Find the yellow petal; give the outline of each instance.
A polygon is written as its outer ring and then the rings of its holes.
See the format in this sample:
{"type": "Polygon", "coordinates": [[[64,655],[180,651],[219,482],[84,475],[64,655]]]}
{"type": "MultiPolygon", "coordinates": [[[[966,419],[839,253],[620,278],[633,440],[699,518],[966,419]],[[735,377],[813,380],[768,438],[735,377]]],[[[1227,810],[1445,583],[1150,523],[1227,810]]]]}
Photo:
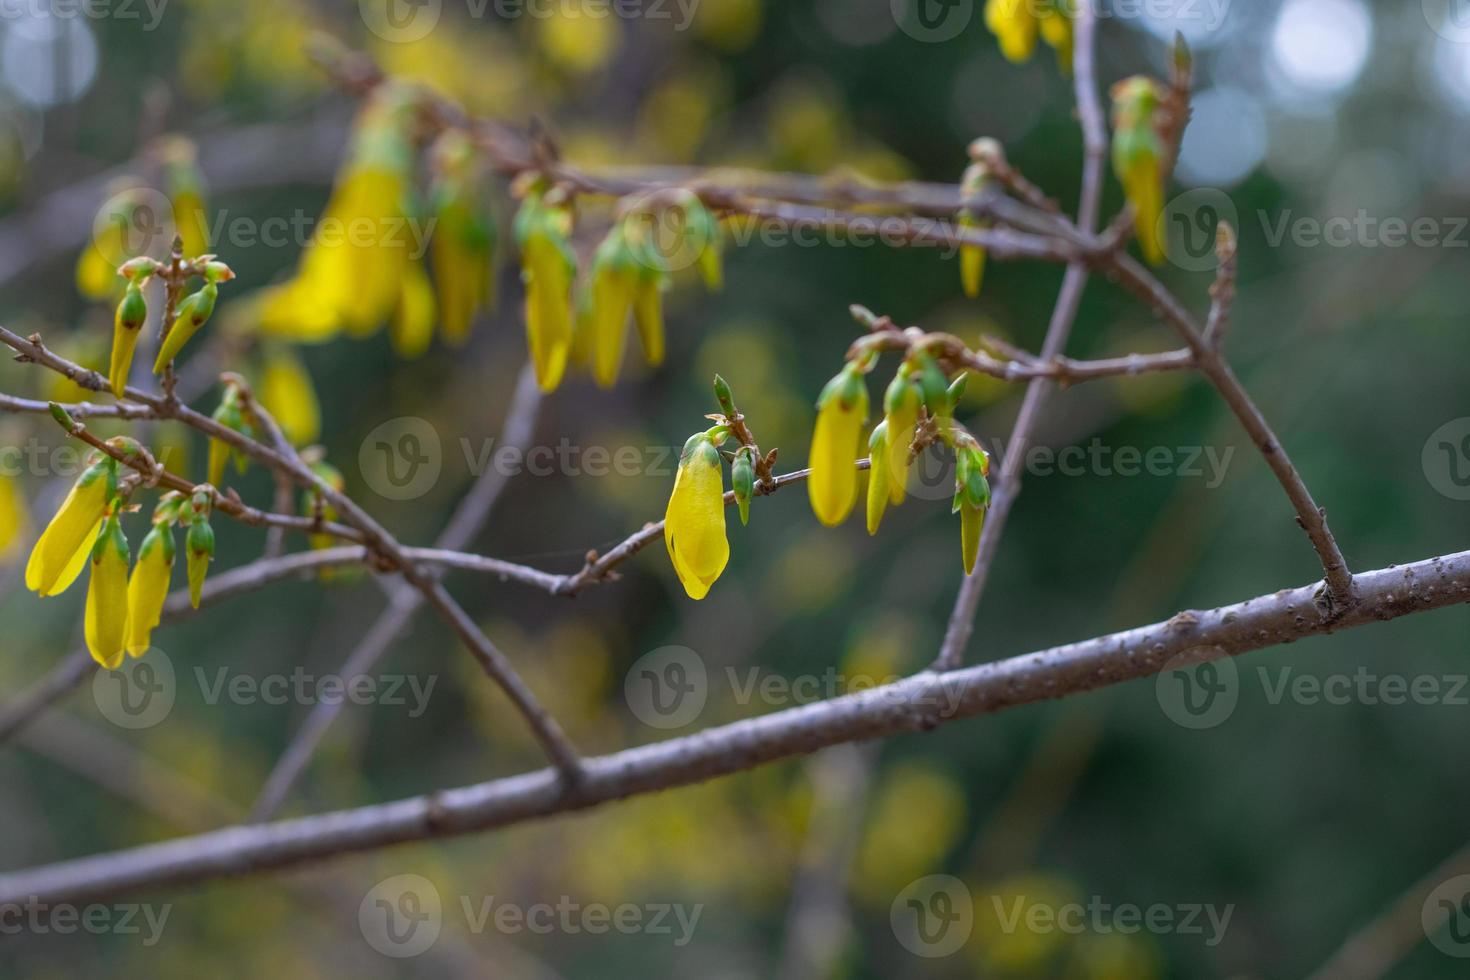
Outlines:
{"type": "Polygon", "coordinates": [[[973,573],[978,554],[980,539],[986,516],[986,510],[975,508],[963,501],[961,505],[962,539],[962,561],[966,575],[973,573]]]}
{"type": "Polygon", "coordinates": [[[610,387],[616,382],[625,349],[629,312],[634,296],[633,284],[626,276],[610,271],[602,271],[593,283],[593,300],[594,306],[592,340],[592,366],[594,379],[601,387],[610,387]]]}
{"type": "Polygon", "coordinates": [[[402,279],[402,289],[393,325],[392,339],[394,347],[400,356],[407,358],[418,357],[426,350],[432,338],[435,304],[433,287],[423,269],[416,263],[410,263],[405,268],[402,279]]]}
{"type": "Polygon", "coordinates": [[[87,483],[85,477],[74,486],[32,550],[26,569],[26,586],[44,596],[55,595],[67,588],[79,574],[97,534],[107,502],[110,485],[106,476],[96,475],[87,483]]]}
{"type": "Polygon", "coordinates": [[[13,478],[0,473],[0,559],[4,559],[16,549],[27,526],[28,520],[25,500],[21,488],[13,478]]]}
{"type": "Polygon", "coordinates": [[[108,542],[104,542],[100,556],[91,560],[91,574],[86,602],[84,630],[86,644],[94,659],[108,669],[115,669],[121,663],[125,650],[128,604],[127,558],[115,551],[108,542]]]}
{"type": "Polygon", "coordinates": [[[564,373],[572,337],[570,298],[570,273],[565,258],[553,243],[540,236],[533,236],[525,245],[526,315],[528,342],[539,385],[543,391],[554,391],[559,385],[564,373]]]}
{"type": "Polygon", "coordinates": [[[705,454],[713,449],[707,446],[696,448],[691,459],[681,463],[665,516],[665,542],[676,571],[688,595],[696,601],[705,597],[728,563],[729,549],[726,533],[722,470],[717,455],[713,461],[705,454]]]}
{"type": "Polygon", "coordinates": [[[962,246],[960,250],[961,276],[962,286],[965,296],[972,298],[978,297],[982,283],[986,257],[986,252],[984,248],[973,246],[962,246]]]}
{"type": "Polygon", "coordinates": [[[662,306],[661,285],[656,279],[646,279],[639,283],[634,295],[634,316],[647,363],[654,368],[662,364],[665,354],[665,336],[662,306]]]}
{"type": "Polygon", "coordinates": [[[1122,177],[1125,193],[1135,210],[1135,230],[1143,253],[1148,262],[1157,265],[1164,260],[1164,252],[1158,233],[1162,209],[1162,196],[1157,163],[1149,160],[1141,160],[1129,167],[1122,177]]]}
{"type": "Polygon", "coordinates": [[[289,441],[298,446],[311,444],[319,438],[321,423],[320,406],[310,375],[300,357],[288,348],[275,347],[266,353],[258,394],[262,402],[276,419],[289,441]]]}
{"type": "Polygon", "coordinates": [[[151,631],[158,626],[169,586],[172,562],[165,559],[162,547],[157,547],[147,555],[140,555],[128,584],[127,595],[126,651],[133,656],[141,656],[151,645],[151,631]]]}
{"type": "Polygon", "coordinates": [[[864,413],[860,412],[858,406],[843,406],[841,398],[831,397],[819,411],[810,454],[809,496],[815,515],[826,526],[835,526],[843,522],[850,513],[856,499],[857,482],[856,455],[864,413]]]}

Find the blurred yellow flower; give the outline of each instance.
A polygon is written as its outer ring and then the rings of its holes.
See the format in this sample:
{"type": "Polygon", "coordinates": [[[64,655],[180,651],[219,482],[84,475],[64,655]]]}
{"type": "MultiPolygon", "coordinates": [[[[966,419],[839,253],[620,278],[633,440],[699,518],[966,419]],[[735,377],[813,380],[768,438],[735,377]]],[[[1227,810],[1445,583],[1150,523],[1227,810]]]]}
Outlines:
{"type": "Polygon", "coordinates": [[[830,527],[842,523],[850,513],[856,499],[858,455],[862,429],[868,416],[868,394],[862,374],[856,365],[850,363],[826,385],[817,403],[818,414],[810,451],[808,490],[814,512],[821,522],[830,527]]]}

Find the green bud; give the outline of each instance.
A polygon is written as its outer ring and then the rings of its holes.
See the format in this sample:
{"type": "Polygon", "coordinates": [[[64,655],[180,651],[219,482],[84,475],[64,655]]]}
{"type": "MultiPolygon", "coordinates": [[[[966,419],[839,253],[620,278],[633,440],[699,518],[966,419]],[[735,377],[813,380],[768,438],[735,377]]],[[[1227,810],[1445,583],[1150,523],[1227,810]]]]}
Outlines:
{"type": "Polygon", "coordinates": [[[733,417],[736,413],[732,393],[728,384],[720,374],[714,376],[713,388],[715,396],[723,412],[729,417],[733,417]]]}
{"type": "Polygon", "coordinates": [[[754,491],[754,468],[749,447],[742,447],[736,454],[732,463],[732,483],[742,525],[748,524],[750,500],[754,491]]]}
{"type": "Polygon", "coordinates": [[[61,404],[54,402],[50,402],[49,407],[52,417],[63,427],[69,431],[73,430],[77,427],[77,423],[61,404]]]}
{"type": "Polygon", "coordinates": [[[197,511],[195,517],[189,527],[186,538],[186,560],[191,606],[197,609],[199,605],[203,583],[207,574],[209,564],[213,559],[215,552],[215,538],[214,533],[205,515],[197,511]]]}
{"type": "Polygon", "coordinates": [[[926,353],[918,353],[914,358],[919,368],[919,384],[922,391],[925,405],[931,415],[937,418],[949,417],[952,413],[948,395],[949,383],[938,363],[932,356],[926,353]]]}

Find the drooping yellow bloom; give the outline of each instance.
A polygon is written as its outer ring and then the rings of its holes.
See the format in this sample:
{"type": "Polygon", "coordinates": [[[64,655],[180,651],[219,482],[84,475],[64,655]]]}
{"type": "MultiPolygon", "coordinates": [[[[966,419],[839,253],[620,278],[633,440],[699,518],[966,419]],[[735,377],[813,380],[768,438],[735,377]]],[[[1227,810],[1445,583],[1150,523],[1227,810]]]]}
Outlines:
{"type": "Polygon", "coordinates": [[[480,162],[471,141],[459,130],[447,130],[435,144],[432,161],[437,176],[431,193],[436,221],[431,244],[431,255],[440,321],[447,344],[461,347],[467,340],[476,311],[490,303],[493,284],[493,257],[496,229],[481,186],[480,162]]]}
{"type": "Polygon", "coordinates": [[[1072,56],[1072,0],[987,0],[985,11],[986,26],[998,38],[1003,56],[1015,63],[1027,62],[1034,52],[1038,35],[1057,52],[1059,66],[1064,74],[1070,73],[1072,56]]]}
{"type": "Polygon", "coordinates": [[[67,589],[84,568],[100,529],[108,504],[116,490],[116,463],[109,457],[88,468],[73,487],[33,548],[26,569],[26,587],[43,596],[55,595],[67,589]]]}
{"type": "Polygon", "coordinates": [[[866,501],[866,522],[867,530],[870,535],[876,535],[890,498],[888,482],[883,469],[882,462],[887,456],[887,421],[880,421],[870,436],[869,447],[870,463],[866,501]]]}
{"type": "Polygon", "coordinates": [[[126,648],[129,588],[128,580],[129,548],[117,517],[113,515],[106,519],[92,552],[90,564],[91,571],[85,607],[84,624],[85,641],[94,660],[107,669],[116,669],[122,661],[126,648]]]}
{"type": "Polygon", "coordinates": [[[0,473],[0,560],[5,560],[16,549],[28,524],[27,511],[24,496],[19,485],[12,477],[0,473]]]}
{"type": "Polygon", "coordinates": [[[109,385],[116,398],[122,398],[126,387],[136,344],[147,318],[147,304],[138,282],[129,282],[124,295],[115,312],[114,334],[109,371],[109,385]]]}
{"type": "Polygon", "coordinates": [[[391,338],[395,351],[405,359],[417,358],[426,351],[432,339],[435,307],[434,289],[427,275],[418,263],[408,263],[401,278],[402,288],[392,325],[391,338]]]}
{"type": "Polygon", "coordinates": [[[290,346],[270,345],[265,349],[257,394],[261,401],[278,422],[290,442],[297,446],[310,445],[320,436],[321,419],[320,405],[310,375],[298,354],[290,346]]]}
{"type": "Polygon", "coordinates": [[[173,323],[158,352],[152,373],[160,374],[169,363],[174,360],[187,342],[212,316],[218,295],[218,287],[213,280],[206,282],[199,290],[187,296],[179,303],[173,323]]]}
{"type": "Polygon", "coordinates": [[[1032,0],[987,0],[984,15],[987,28],[997,37],[1003,54],[1010,62],[1019,63],[1027,61],[1034,52],[1038,31],[1037,21],[1031,10],[1032,0]]]}
{"type": "Polygon", "coordinates": [[[910,461],[909,456],[923,399],[922,392],[912,380],[908,369],[902,366],[885,393],[885,411],[886,433],[885,452],[882,457],[874,457],[874,470],[881,469],[889,487],[890,502],[895,505],[901,504],[904,499],[910,461]]]}
{"type": "Polygon", "coordinates": [[[857,488],[856,464],[862,429],[868,415],[868,395],[862,374],[856,365],[850,363],[824,387],[817,404],[818,412],[810,453],[809,497],[815,514],[826,526],[836,526],[846,519],[855,503],[857,488]]]}
{"type": "Polygon", "coordinates": [[[202,587],[215,552],[215,536],[206,514],[196,510],[186,534],[186,568],[191,606],[197,610],[201,599],[202,587]]]}
{"type": "Polygon", "coordinates": [[[209,251],[208,224],[203,202],[203,178],[197,163],[197,151],[192,141],[182,137],[170,137],[162,146],[161,153],[164,163],[164,171],[176,232],[182,240],[184,256],[190,258],[202,255],[209,251]]]}
{"type": "Polygon", "coordinates": [[[618,223],[598,247],[593,260],[592,277],[591,361],[594,380],[602,387],[610,387],[616,382],[624,354],[629,316],[633,307],[639,272],[636,260],[627,243],[624,224],[618,223]]]}
{"type": "Polygon", "coordinates": [[[657,367],[662,364],[665,354],[665,336],[662,299],[662,293],[668,282],[663,274],[645,272],[638,278],[633,300],[634,317],[646,361],[651,366],[657,367]]]}
{"type": "Polygon", "coordinates": [[[154,525],[140,545],[136,562],[127,587],[127,612],[126,651],[135,658],[145,653],[151,644],[151,633],[160,620],[175,559],[175,546],[172,528],[164,521],[154,525]]]}
{"type": "Polygon", "coordinates": [[[1163,262],[1164,252],[1160,231],[1163,202],[1163,145],[1160,137],[1162,89],[1158,82],[1143,76],[1136,76],[1117,83],[1112,90],[1115,128],[1112,146],[1113,168],[1134,211],[1135,231],[1145,258],[1152,264],[1163,262]]]}
{"type": "MultiPolygon", "coordinates": [[[[245,410],[239,387],[232,381],[225,385],[222,401],[212,416],[213,421],[228,429],[250,437],[254,432],[253,419],[245,410]]],[[[210,438],[208,454],[208,483],[221,487],[226,463],[233,455],[238,473],[244,473],[248,464],[248,458],[223,439],[210,438]]]]}
{"type": "MultiPolygon", "coordinates": [[[[976,298],[980,293],[987,254],[985,248],[981,246],[967,244],[960,247],[959,253],[962,289],[965,295],[970,298],[976,298]]],[[[978,220],[966,214],[962,214],[958,223],[961,229],[977,229],[983,226],[978,220]]]]}
{"type": "Polygon", "coordinates": [[[666,546],[676,571],[688,595],[695,600],[703,599],[728,564],[729,550],[726,534],[723,478],[719,453],[708,435],[702,432],[688,440],[681,456],[674,487],[666,510],[664,532],[666,546]]]}
{"type": "Polygon", "coordinates": [[[543,391],[551,391],[558,387],[565,371],[573,336],[571,286],[575,270],[575,261],[568,241],[572,218],[570,210],[563,205],[545,203],[539,190],[534,190],[526,196],[516,220],[516,235],[522,251],[522,276],[525,286],[525,315],[529,349],[539,385],[543,391]]]}

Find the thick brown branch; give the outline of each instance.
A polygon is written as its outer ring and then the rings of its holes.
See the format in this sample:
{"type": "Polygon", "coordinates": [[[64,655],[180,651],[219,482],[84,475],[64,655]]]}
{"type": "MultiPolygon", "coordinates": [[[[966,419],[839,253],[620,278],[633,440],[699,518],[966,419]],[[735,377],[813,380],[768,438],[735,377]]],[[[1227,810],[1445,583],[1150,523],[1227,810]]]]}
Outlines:
{"type": "Polygon", "coordinates": [[[1354,579],[1360,602],[1333,621],[1313,615],[1316,585],[1280,591],[1216,609],[1179,614],[1169,621],[999,661],[947,672],[925,672],[893,684],[583,761],[582,780],[570,794],[556,769],[547,769],[481,784],[376,805],[250,827],[241,827],[0,875],[0,902],[79,903],[113,895],[303,865],[335,856],[408,842],[481,831],[719,777],[842,743],[921,731],[960,719],[1071,695],[1155,674],[1181,661],[1202,662],[1470,601],[1470,551],[1362,574],[1354,579]]]}

